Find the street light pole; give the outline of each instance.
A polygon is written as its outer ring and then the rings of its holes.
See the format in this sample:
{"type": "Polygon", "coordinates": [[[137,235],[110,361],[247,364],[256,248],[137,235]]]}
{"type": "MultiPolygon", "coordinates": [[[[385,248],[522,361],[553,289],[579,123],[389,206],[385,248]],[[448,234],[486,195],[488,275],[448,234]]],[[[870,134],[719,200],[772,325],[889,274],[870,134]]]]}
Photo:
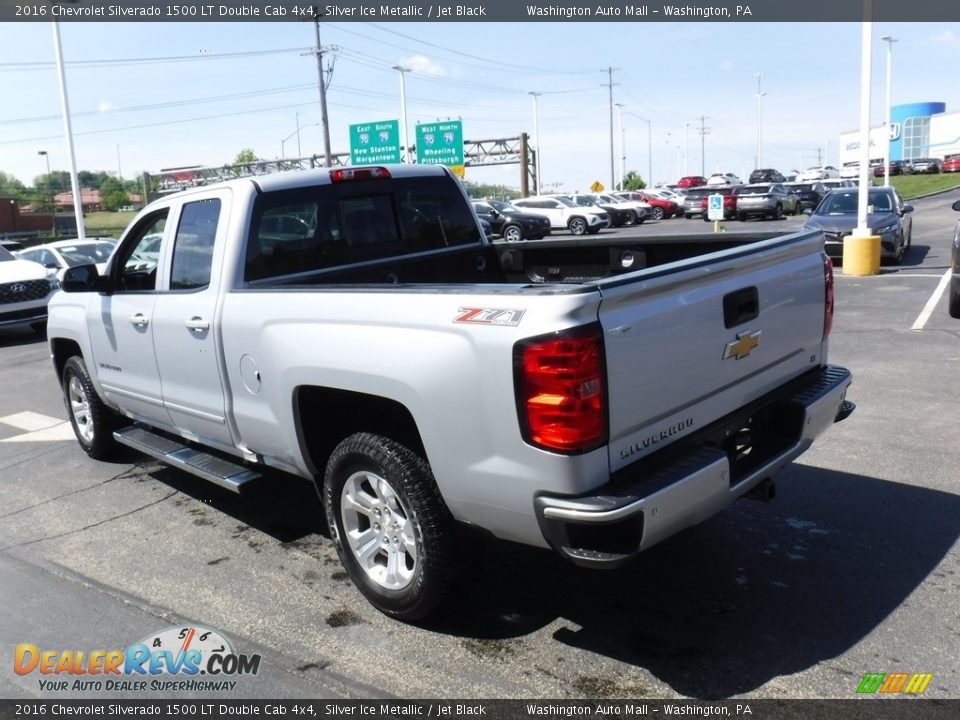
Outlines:
{"type": "Polygon", "coordinates": [[[406,163],[410,162],[409,157],[408,129],[407,120],[406,98],[405,89],[405,74],[411,69],[400,65],[396,65],[391,67],[400,73],[401,114],[401,129],[403,144],[402,162],[406,163]]]}
{"type": "Polygon", "coordinates": [[[55,198],[52,187],[49,155],[46,150],[42,150],[38,151],[38,155],[43,156],[46,161],[48,193],[50,194],[52,225],[51,233],[56,237],[56,223],[55,198]]]}
{"type": "Polygon", "coordinates": [[[753,75],[757,80],[758,115],[757,132],[757,141],[756,168],[759,169],[762,164],[762,129],[763,107],[763,98],[766,93],[762,92],[761,84],[764,74],[759,72],[753,75]]]}
{"type": "Polygon", "coordinates": [[[532,91],[527,92],[533,97],[534,117],[534,142],[536,147],[535,158],[536,183],[534,193],[536,195],[540,195],[540,189],[542,184],[541,179],[541,149],[538,122],[538,97],[543,93],[532,91]]]}
{"type": "Polygon", "coordinates": [[[623,121],[623,113],[624,103],[615,103],[618,110],[619,153],[620,157],[619,187],[614,186],[622,192],[625,176],[625,139],[623,121]]]}
{"type": "Polygon", "coordinates": [[[887,43],[886,82],[886,127],[885,150],[884,159],[885,163],[884,180],[884,185],[889,187],[890,183],[889,175],[891,158],[890,155],[890,148],[892,121],[891,91],[892,89],[892,46],[897,40],[891,36],[885,36],[880,38],[887,43]]]}
{"type": "Polygon", "coordinates": [[[62,109],[70,168],[71,185],[74,203],[77,236],[80,241],[85,241],[85,231],[81,190],[79,186],[68,97],[58,21],[51,22],[53,33],[62,109]]]}

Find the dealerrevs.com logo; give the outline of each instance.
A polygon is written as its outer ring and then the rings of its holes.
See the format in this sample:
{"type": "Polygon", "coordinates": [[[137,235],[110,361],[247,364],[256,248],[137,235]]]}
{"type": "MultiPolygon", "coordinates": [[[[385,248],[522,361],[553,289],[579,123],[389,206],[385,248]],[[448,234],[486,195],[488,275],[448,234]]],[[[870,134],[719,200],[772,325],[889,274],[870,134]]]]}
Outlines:
{"type": "Polygon", "coordinates": [[[881,694],[888,695],[904,694],[909,695],[919,695],[923,693],[933,678],[933,673],[866,673],[857,688],[857,693],[863,695],[881,694]]]}
{"type": "Polygon", "coordinates": [[[229,691],[235,689],[237,682],[233,677],[258,674],[261,658],[259,654],[246,655],[236,653],[230,641],[219,631],[197,626],[167,628],[131,645],[125,650],[75,650],[41,649],[34,643],[21,643],[15,647],[14,670],[17,675],[26,676],[37,673],[40,691],[159,691],[164,692],[187,691],[229,691]]]}

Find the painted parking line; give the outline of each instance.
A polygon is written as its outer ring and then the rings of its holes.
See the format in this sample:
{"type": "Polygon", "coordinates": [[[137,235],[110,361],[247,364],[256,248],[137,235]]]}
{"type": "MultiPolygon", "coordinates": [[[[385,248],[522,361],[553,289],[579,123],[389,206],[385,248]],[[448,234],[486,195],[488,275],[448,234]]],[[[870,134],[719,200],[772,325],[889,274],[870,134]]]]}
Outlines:
{"type": "Polygon", "coordinates": [[[0,418],[0,423],[11,426],[22,431],[31,432],[51,427],[63,423],[62,419],[48,416],[31,411],[24,411],[1,417],[0,418]]]}
{"type": "Polygon", "coordinates": [[[936,288],[911,328],[911,330],[918,331],[922,330],[929,319],[946,289],[952,274],[952,270],[948,269],[941,278],[936,288]]]}
{"type": "Polygon", "coordinates": [[[71,424],[62,420],[31,411],[26,411],[0,417],[0,424],[15,428],[25,432],[0,440],[0,443],[31,442],[56,442],[72,440],[74,436],[71,424]]]}

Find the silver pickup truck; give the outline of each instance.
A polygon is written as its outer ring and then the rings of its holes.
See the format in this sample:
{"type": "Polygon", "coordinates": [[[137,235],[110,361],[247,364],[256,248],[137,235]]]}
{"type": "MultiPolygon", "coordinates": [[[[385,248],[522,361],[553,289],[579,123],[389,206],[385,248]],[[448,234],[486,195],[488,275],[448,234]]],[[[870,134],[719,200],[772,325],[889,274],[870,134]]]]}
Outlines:
{"type": "Polygon", "coordinates": [[[460,540],[467,524],[500,538],[553,549],[581,566],[614,567],[688,526],[704,520],[746,493],[770,495],[772,475],[795,459],[830,425],[850,414],[849,371],[825,363],[833,310],[833,270],[818,232],[763,238],[757,236],[607,237],[494,244],[485,241],[459,181],[437,166],[389,166],[294,172],[240,179],[170,195],[145,207],[124,234],[102,277],[93,266],[70,268],[50,305],[48,333],[54,368],[80,445],[93,458],[104,458],[123,444],[238,492],[271,467],[315,482],[323,502],[330,535],[354,584],[382,612],[408,620],[428,616],[473,555],[460,540]],[[147,248],[160,235],[159,253],[147,248]]]}

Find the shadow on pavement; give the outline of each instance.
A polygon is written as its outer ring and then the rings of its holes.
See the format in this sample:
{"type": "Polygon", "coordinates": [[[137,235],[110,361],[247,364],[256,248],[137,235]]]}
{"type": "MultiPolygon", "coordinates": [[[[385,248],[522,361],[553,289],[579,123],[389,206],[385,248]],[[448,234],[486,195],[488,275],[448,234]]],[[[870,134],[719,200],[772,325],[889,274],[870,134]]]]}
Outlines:
{"type": "MultiPolygon", "coordinates": [[[[486,567],[472,574],[433,630],[495,643],[500,639],[518,637],[563,618],[569,622],[552,635],[559,642],[644,668],[678,692],[691,697],[720,698],[754,690],[775,677],[796,673],[847,651],[863,639],[930,575],[960,536],[960,496],[873,478],[795,465],[782,473],[778,482],[799,485],[789,500],[766,505],[742,500],[717,517],[654,548],[621,570],[606,572],[575,568],[552,554],[502,543],[489,543],[486,567]]],[[[629,688],[608,687],[602,694],[617,697],[633,694],[629,688]]]]}

